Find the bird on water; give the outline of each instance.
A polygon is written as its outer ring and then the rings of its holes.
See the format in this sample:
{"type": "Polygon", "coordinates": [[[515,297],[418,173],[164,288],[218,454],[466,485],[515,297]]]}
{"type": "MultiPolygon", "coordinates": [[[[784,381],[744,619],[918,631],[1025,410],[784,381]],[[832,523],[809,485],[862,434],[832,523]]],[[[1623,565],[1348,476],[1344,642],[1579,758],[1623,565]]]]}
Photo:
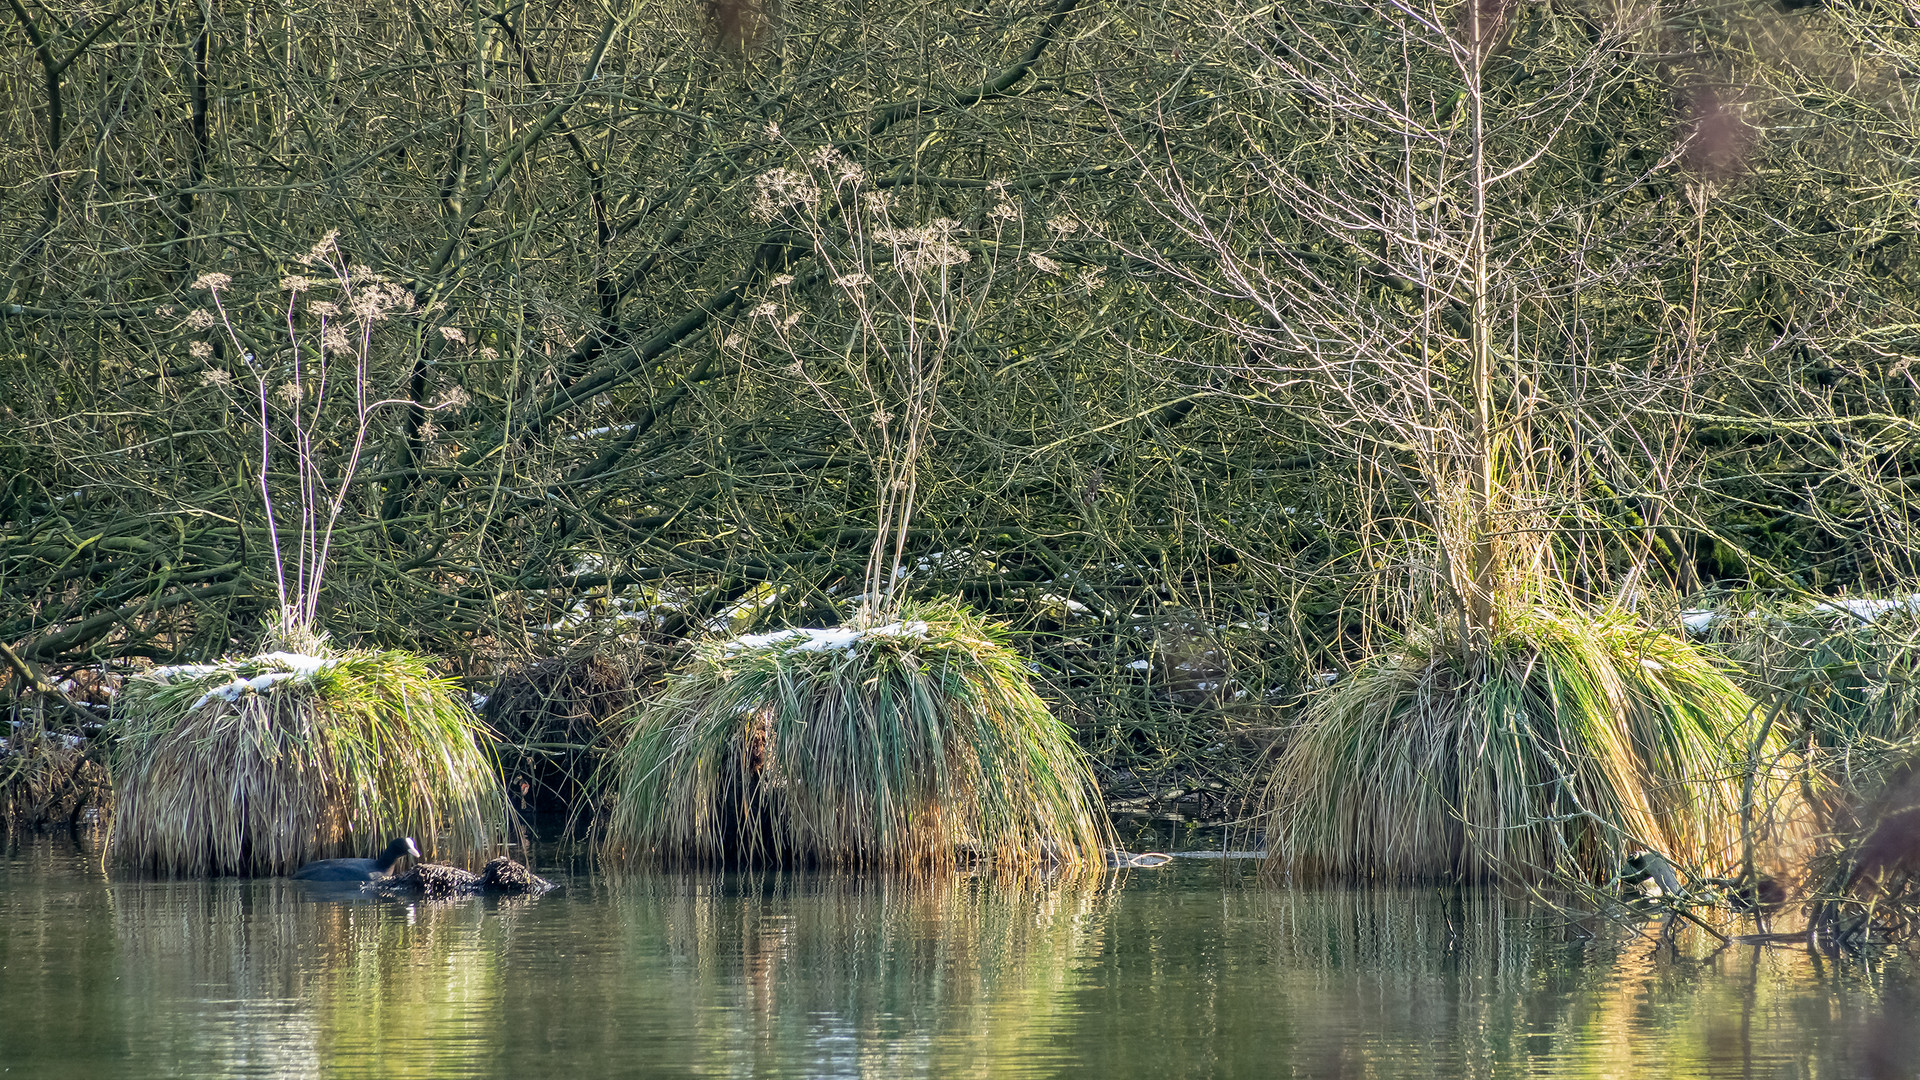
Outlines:
{"type": "Polygon", "coordinates": [[[397,861],[406,855],[418,860],[421,856],[413,837],[393,838],[378,858],[338,858],[310,862],[299,868],[291,877],[296,880],[338,882],[371,882],[386,878],[397,861]]]}

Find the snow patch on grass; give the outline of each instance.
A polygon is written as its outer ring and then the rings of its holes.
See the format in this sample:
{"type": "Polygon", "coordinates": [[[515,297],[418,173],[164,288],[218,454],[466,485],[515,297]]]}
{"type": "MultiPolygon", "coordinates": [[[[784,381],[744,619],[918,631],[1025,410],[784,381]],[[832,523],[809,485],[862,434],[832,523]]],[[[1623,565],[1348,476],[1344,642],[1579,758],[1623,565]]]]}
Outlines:
{"type": "Polygon", "coordinates": [[[849,650],[864,639],[924,640],[928,633],[928,624],[922,621],[892,623],[865,629],[850,627],[818,628],[797,628],[743,636],[724,645],[725,651],[732,653],[784,644],[788,651],[806,651],[849,650]]]}

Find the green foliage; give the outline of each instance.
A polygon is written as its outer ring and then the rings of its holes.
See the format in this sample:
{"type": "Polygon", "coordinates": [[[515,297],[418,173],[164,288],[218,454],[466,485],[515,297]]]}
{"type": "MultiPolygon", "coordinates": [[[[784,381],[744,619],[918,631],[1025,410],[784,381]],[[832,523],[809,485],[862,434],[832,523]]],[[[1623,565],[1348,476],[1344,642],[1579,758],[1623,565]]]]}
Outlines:
{"type": "Polygon", "coordinates": [[[1910,608],[1888,601],[1856,598],[1815,604],[1770,605],[1741,616],[1716,618],[1712,630],[1752,685],[1753,695],[1777,705],[1814,751],[1877,753],[1913,739],[1920,716],[1920,622],[1910,608]]]}
{"type": "Polygon", "coordinates": [[[1712,633],[1735,663],[1752,696],[1765,703],[1774,721],[1801,753],[1807,772],[1807,785],[1828,831],[1847,833],[1859,828],[1855,812],[1886,794],[1889,781],[1904,780],[1908,766],[1920,755],[1920,620],[1909,602],[1857,597],[1815,603],[1757,604],[1741,615],[1723,615],[1712,620],[1712,633]]]}
{"type": "Polygon", "coordinates": [[[358,651],[312,659],[278,653],[185,668],[164,669],[128,682],[113,770],[118,802],[110,842],[110,853],[128,863],[166,873],[280,873],[313,859],[366,853],[393,834],[413,834],[429,857],[458,860],[489,851],[498,835],[503,804],[486,737],[454,683],[434,676],[423,658],[394,651],[358,651]]]}
{"type": "Polygon", "coordinates": [[[1531,608],[1507,613],[1503,630],[1474,665],[1446,641],[1423,642],[1370,663],[1320,697],[1278,761],[1268,790],[1270,858],[1274,865],[1308,877],[1530,879],[1554,873],[1604,877],[1636,846],[1662,851],[1676,863],[1718,871],[1739,859],[1745,764],[1753,738],[1751,701],[1706,650],[1674,635],[1647,630],[1626,617],[1531,608]]]}
{"type": "Polygon", "coordinates": [[[954,603],[905,604],[893,624],[826,631],[795,631],[703,645],[645,712],[611,766],[614,803],[604,845],[610,856],[785,864],[951,866],[976,855],[1004,867],[1032,867],[1049,860],[1069,865],[1099,865],[1110,834],[1079,748],[1031,688],[1025,662],[987,622],[954,603]]]}
{"type": "MultiPolygon", "coordinates": [[[[1021,632],[1114,761],[1158,766],[1264,736],[1304,675],[1345,664],[1426,619],[1433,518],[1407,481],[1455,481],[1433,461],[1471,447],[1456,422],[1488,404],[1519,506],[1471,528],[1552,538],[1554,572],[1585,598],[1653,585],[1875,586],[1912,577],[1920,258],[1920,36],[1877,5],[1563,5],[1501,5],[1502,41],[1484,60],[1479,137],[1455,48],[1459,8],[1329,3],[911,5],[882,20],[864,2],[786,5],[749,50],[717,45],[699,4],[512,8],[478,21],[466,5],[300,0],[264,46],[245,9],[215,4],[164,19],[85,17],[86,5],[21,5],[0,20],[72,49],[0,49],[8,139],[0,147],[0,386],[0,639],[51,670],[151,655],[213,655],[263,628],[278,579],[260,489],[327,477],[315,507],[341,507],[317,619],[344,639],[451,655],[522,643],[538,654],[589,636],[586,617],[675,639],[713,619],[819,626],[861,577],[904,488],[878,483],[915,400],[891,393],[927,333],[951,329],[912,495],[911,594],[958,595],[1021,632]],[[414,294],[361,348],[313,353],[355,318],[340,290],[283,291],[297,253],[337,227],[339,250],[414,294]],[[932,322],[895,269],[943,221],[968,313],[932,322]],[[1172,650],[1239,622],[1255,626],[1202,675],[1172,650]],[[230,336],[194,280],[226,273],[230,336]],[[351,470],[363,404],[380,467],[351,470]],[[539,118],[508,138],[480,137],[505,115],[539,118]],[[753,208],[778,193],[813,195],[770,217],[753,208]],[[276,466],[258,476],[263,405],[276,466]],[[310,376],[339,364],[324,399],[310,376]],[[367,379],[338,381],[357,352],[367,379]],[[1485,288],[1469,273],[1484,240],[1485,288]]],[[[281,539],[305,544],[329,526],[282,497],[281,539]]]]}

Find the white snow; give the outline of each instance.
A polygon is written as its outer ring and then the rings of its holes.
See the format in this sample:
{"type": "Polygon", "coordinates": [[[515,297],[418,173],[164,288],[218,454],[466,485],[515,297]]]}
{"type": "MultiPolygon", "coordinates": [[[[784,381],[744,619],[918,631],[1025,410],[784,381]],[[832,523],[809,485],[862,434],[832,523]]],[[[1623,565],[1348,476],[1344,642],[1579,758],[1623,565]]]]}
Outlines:
{"type": "Polygon", "coordinates": [[[311,655],[276,651],[255,658],[254,662],[277,664],[291,672],[309,678],[328,668],[333,663],[330,659],[311,655]]]}
{"type": "Polygon", "coordinates": [[[147,673],[149,677],[165,682],[177,677],[184,678],[195,678],[217,673],[222,670],[221,665],[211,664],[183,664],[158,667],[147,673]]]}
{"type": "MultiPolygon", "coordinates": [[[[42,736],[49,741],[57,742],[69,749],[77,749],[85,742],[84,737],[48,731],[41,731],[42,736]]],[[[11,721],[10,726],[15,731],[28,726],[26,722],[20,721],[11,721]]],[[[7,753],[7,739],[4,735],[0,735],[0,754],[7,753]]]]}
{"type": "MultiPolygon", "coordinates": [[[[1920,593],[1896,597],[1840,597],[1818,603],[1810,609],[1810,614],[1844,616],[1870,625],[1890,614],[1902,612],[1920,613],[1920,593]]],[[[1689,609],[1682,612],[1681,621],[1686,632],[1697,635],[1708,633],[1726,614],[1710,609],[1689,609]]],[[[1747,619],[1760,618],[1760,611],[1750,610],[1744,614],[1747,619]]]]}
{"type": "Polygon", "coordinates": [[[1042,603],[1059,606],[1071,614],[1091,614],[1091,609],[1085,604],[1058,593],[1052,592],[1041,593],[1039,599],[1042,603]]]}
{"type": "Polygon", "coordinates": [[[163,682],[225,674],[231,676],[228,681],[209,689],[198,698],[190,708],[197,709],[216,699],[232,702],[244,695],[262,693],[283,682],[308,682],[337,662],[330,658],[294,652],[276,651],[255,656],[233,659],[214,664],[187,664],[158,667],[144,676],[163,682]],[[237,671],[262,667],[279,668],[249,677],[241,677],[237,671]]]}
{"type": "Polygon", "coordinates": [[[1150,661],[1142,659],[1134,661],[1128,664],[1127,668],[1131,670],[1142,671],[1150,670],[1152,666],[1150,661]]]}
{"type": "Polygon", "coordinates": [[[186,664],[157,667],[146,673],[146,677],[166,682],[179,678],[197,678],[229,671],[242,666],[277,666],[292,674],[309,679],[332,665],[333,661],[327,658],[303,654],[277,651],[256,656],[214,664],[186,664]]]}
{"type": "Polygon", "coordinates": [[[1834,599],[1815,606],[1814,611],[1845,612],[1865,622],[1873,622],[1885,614],[1899,610],[1920,611],[1920,594],[1911,594],[1902,598],[1885,598],[1859,597],[1834,599]]]}
{"type": "Polygon", "coordinates": [[[191,708],[196,710],[217,698],[229,702],[234,702],[247,693],[261,694],[282,681],[301,680],[307,677],[295,672],[284,671],[267,673],[251,678],[238,678],[209,690],[196,700],[191,708]]]}
{"type": "MultiPolygon", "coordinates": [[[[915,559],[915,569],[922,573],[937,570],[960,572],[990,572],[999,568],[996,554],[987,549],[958,548],[950,551],[936,551],[915,559]]],[[[896,568],[897,573],[905,568],[896,568]]]]}
{"type": "Polygon", "coordinates": [[[927,636],[928,626],[925,621],[917,621],[897,622],[865,629],[850,627],[818,628],[796,628],[754,635],[745,635],[727,643],[724,647],[728,652],[756,649],[799,638],[799,643],[791,647],[793,651],[849,650],[863,638],[923,639],[927,636]]]}
{"type": "Polygon", "coordinates": [[[618,432],[623,434],[632,430],[633,424],[605,426],[586,430],[569,436],[569,441],[575,441],[593,438],[618,432]]]}

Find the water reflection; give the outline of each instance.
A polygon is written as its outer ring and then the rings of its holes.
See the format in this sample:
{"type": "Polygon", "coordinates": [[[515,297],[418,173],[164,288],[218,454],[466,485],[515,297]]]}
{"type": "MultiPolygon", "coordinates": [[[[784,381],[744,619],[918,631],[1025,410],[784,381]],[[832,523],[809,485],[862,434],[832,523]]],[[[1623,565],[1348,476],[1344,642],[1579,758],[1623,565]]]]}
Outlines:
{"type": "MultiPolygon", "coordinates": [[[[1888,1060],[1913,1043],[1899,1034],[1914,1028],[1909,966],[1903,957],[1835,968],[1789,950],[1719,949],[1711,939],[1681,933],[1672,945],[1601,923],[1575,922],[1484,890],[1357,889],[1301,891],[1271,890],[1248,881],[1197,890],[1191,882],[1148,886],[1164,894],[1157,903],[1135,891],[1114,909],[1109,938],[1117,944],[1097,959],[1077,1030],[1076,1058],[1084,1072],[1161,1076],[1821,1077],[1871,1075],[1868,1050],[1888,1060]],[[1184,896],[1186,906],[1210,898],[1213,912],[1169,919],[1166,904],[1184,896]],[[1160,1016],[1153,1039],[1129,1038],[1128,1017],[1160,1016]]],[[[1916,1075],[1911,1059],[1894,1075],[1916,1075]]]]}
{"type": "Polygon", "coordinates": [[[1060,1061],[1074,963],[1097,949],[1107,895],[1087,885],[1038,888],[960,879],[685,875],[576,880],[569,891],[542,899],[407,904],[321,893],[290,881],[110,882],[104,885],[116,945],[115,980],[125,1029],[143,1036],[124,1051],[146,1071],[206,1075],[378,1075],[386,1077],[546,1072],[556,1054],[588,1063],[629,1061],[643,1048],[649,1072],[870,1077],[967,1074],[1030,1075],[1060,1061]]]}
{"type": "Polygon", "coordinates": [[[1920,1013],[1911,960],[1901,954],[1835,966],[1790,950],[1721,949],[1682,934],[1675,949],[1600,925],[1576,925],[1482,891],[1273,889],[1239,866],[1189,864],[1093,886],[1018,888],[988,881],[867,877],[552,874],[568,887],[538,900],[421,903],[320,897],[289,881],[116,881],[82,858],[40,846],[0,856],[0,1069],[34,1077],[699,1075],[791,1077],[990,1076],[1750,1077],[1913,1076],[1920,1013]]]}
{"type": "Polygon", "coordinates": [[[608,989],[604,1005],[619,1022],[600,1023],[569,1015],[546,1016],[553,1037],[574,1048],[613,1056],[633,1042],[635,1024],[647,1025],[676,1045],[652,1065],[725,1075],[886,1076],[1020,1072],[1058,1056],[1073,968],[1099,944],[1105,895],[1087,884],[1029,889],[984,880],[750,876],[635,876],[602,883],[597,890],[606,899],[583,913],[609,921],[585,935],[619,949],[572,970],[608,989]]]}
{"type": "Polygon", "coordinates": [[[123,1009],[121,1053],[160,1074],[308,1076],[318,1074],[320,1039],[307,989],[309,970],[300,962],[311,939],[311,914],[288,882],[109,881],[104,894],[115,946],[112,951],[116,1003],[123,1009]]]}

